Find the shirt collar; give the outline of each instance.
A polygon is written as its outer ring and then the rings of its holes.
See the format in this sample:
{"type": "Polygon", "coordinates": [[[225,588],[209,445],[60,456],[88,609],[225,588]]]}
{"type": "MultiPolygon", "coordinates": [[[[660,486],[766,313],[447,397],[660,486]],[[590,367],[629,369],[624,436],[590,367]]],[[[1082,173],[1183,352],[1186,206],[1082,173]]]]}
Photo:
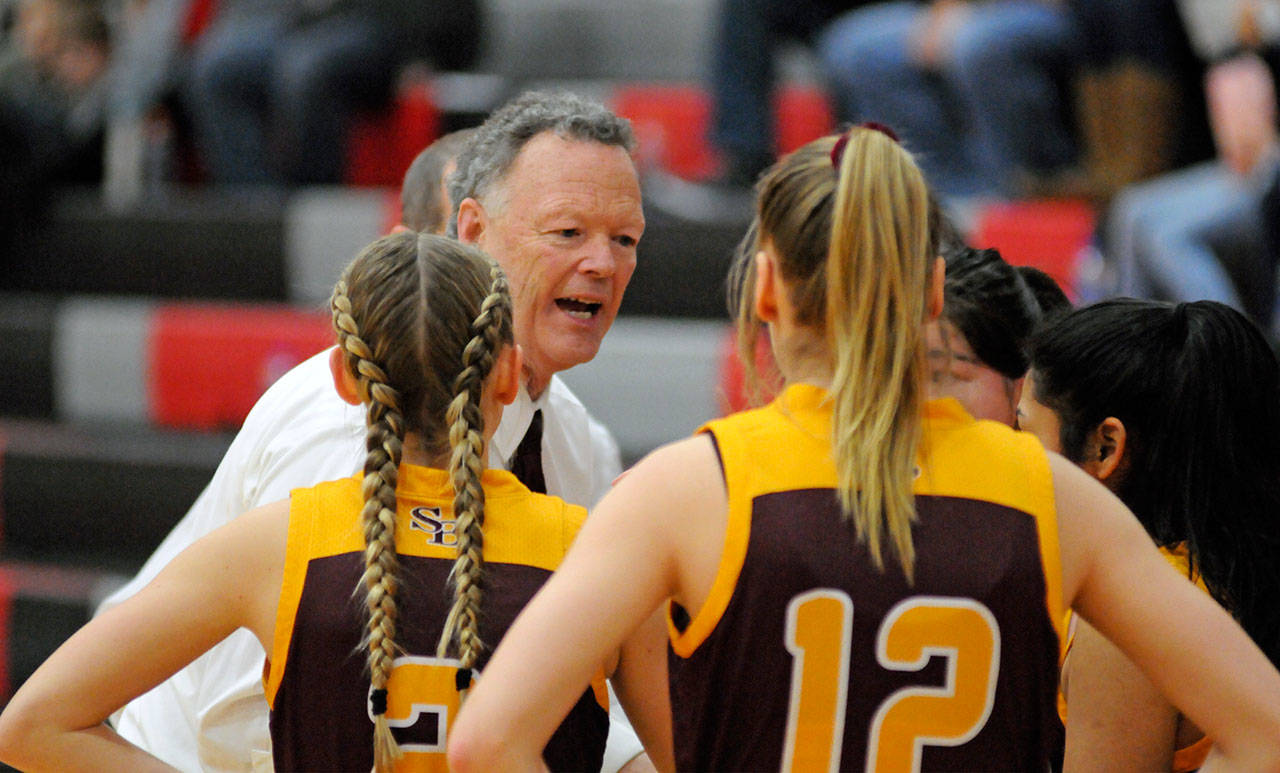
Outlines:
{"type": "MultiPolygon", "coordinates": [[[[432,498],[439,497],[452,498],[453,494],[451,474],[446,470],[431,468],[410,464],[402,464],[399,469],[398,496],[432,498]]],[[[528,494],[528,489],[511,473],[505,470],[485,469],[482,474],[481,483],[488,498],[493,498],[518,494],[528,494]]]]}
{"type": "MultiPolygon", "coordinates": [[[[802,383],[796,383],[787,386],[781,395],[775,399],[775,404],[784,412],[812,431],[828,431],[832,406],[829,392],[821,387],[802,383]]],[[[950,397],[924,401],[922,413],[924,422],[934,428],[945,428],[972,424],[974,420],[957,399],[950,397]]]]}
{"type": "Polygon", "coordinates": [[[528,430],[535,411],[544,409],[544,427],[547,418],[545,412],[549,404],[551,391],[555,386],[556,380],[555,376],[537,400],[531,399],[523,382],[516,398],[510,405],[505,406],[501,421],[491,440],[493,451],[490,455],[491,464],[500,464],[505,468],[528,430]]]}

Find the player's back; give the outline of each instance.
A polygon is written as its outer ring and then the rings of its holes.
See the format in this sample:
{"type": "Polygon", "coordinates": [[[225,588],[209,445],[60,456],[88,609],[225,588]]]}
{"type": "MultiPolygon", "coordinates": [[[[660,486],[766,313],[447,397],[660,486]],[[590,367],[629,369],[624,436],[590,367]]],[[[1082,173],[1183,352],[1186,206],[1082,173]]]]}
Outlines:
{"type": "Polygon", "coordinates": [[[671,686],[678,767],[697,770],[820,769],[1040,769],[1062,740],[1054,706],[1059,645],[1060,593],[1052,485],[1046,457],[1035,440],[991,422],[973,422],[953,400],[928,405],[916,484],[915,577],[909,585],[886,542],[886,570],[878,571],[840,512],[830,448],[830,412],[824,391],[793,385],[768,408],[710,423],[729,491],[729,525],[719,575],[704,607],[673,641],[671,686]]]}
{"type": "MultiPolygon", "coordinates": [[[[364,647],[364,541],[359,515],[363,503],[358,476],[293,492],[284,578],[266,687],[276,768],[282,770],[369,770],[373,761],[370,687],[364,647]]],[[[446,471],[402,465],[399,484],[396,541],[401,580],[396,593],[398,657],[388,683],[387,717],[404,753],[397,770],[445,770],[445,735],[458,707],[458,660],[434,656],[454,596],[448,579],[457,553],[451,485],[446,471]]],[[[482,667],[518,613],[558,565],[586,515],[584,510],[548,496],[532,494],[507,471],[487,470],[482,478],[486,496],[483,549],[485,560],[479,634],[485,648],[478,666],[482,667]]],[[[599,770],[608,728],[604,682],[599,678],[571,711],[544,753],[552,769],[599,770]]]]}

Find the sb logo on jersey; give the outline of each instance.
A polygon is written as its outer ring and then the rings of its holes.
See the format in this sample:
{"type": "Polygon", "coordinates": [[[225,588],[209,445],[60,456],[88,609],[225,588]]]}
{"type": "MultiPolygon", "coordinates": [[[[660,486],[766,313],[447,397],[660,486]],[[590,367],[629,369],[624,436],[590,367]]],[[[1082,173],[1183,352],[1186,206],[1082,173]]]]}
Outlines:
{"type": "Polygon", "coordinates": [[[420,531],[426,533],[430,544],[449,546],[455,545],[457,540],[454,534],[455,528],[455,520],[451,517],[443,517],[441,509],[437,507],[417,507],[410,512],[410,531],[420,531]]]}

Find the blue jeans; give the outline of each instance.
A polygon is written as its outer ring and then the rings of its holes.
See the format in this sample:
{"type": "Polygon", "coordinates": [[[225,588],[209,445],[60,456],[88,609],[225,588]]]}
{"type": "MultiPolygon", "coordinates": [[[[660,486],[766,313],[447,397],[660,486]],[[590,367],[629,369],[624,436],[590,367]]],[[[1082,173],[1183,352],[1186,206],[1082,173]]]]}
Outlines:
{"type": "Polygon", "coordinates": [[[1161,176],[1125,189],[1112,204],[1108,234],[1108,252],[1116,264],[1120,294],[1180,301],[1205,299],[1223,302],[1264,322],[1270,316],[1273,276],[1264,253],[1261,202],[1277,163],[1264,164],[1246,179],[1214,160],[1161,176]]]}
{"type": "Polygon", "coordinates": [[[772,159],[775,153],[774,123],[771,98],[775,84],[774,55],[780,44],[789,39],[806,41],[827,22],[840,6],[854,6],[859,0],[840,2],[809,0],[719,0],[710,82],[714,106],[711,140],[715,146],[730,155],[749,160],[772,159]]]}
{"type": "Polygon", "coordinates": [[[287,23],[283,17],[231,16],[207,32],[195,52],[189,87],[189,105],[198,144],[214,183],[338,183],[343,174],[346,129],[352,113],[360,104],[370,104],[386,97],[394,74],[393,40],[375,21],[353,12],[298,26],[287,23]]]}
{"type": "Polygon", "coordinates": [[[1059,95],[1059,78],[1065,74],[1077,48],[1072,20],[1066,10],[1033,0],[1004,0],[973,4],[954,38],[950,57],[937,70],[927,69],[912,59],[909,38],[923,10],[913,2],[884,2],[842,15],[823,32],[818,41],[819,55],[846,114],[858,120],[876,120],[893,128],[916,155],[932,184],[940,191],[956,195],[1013,193],[1020,174],[1032,170],[1049,171],[1071,162],[1075,153],[1059,95]]]}

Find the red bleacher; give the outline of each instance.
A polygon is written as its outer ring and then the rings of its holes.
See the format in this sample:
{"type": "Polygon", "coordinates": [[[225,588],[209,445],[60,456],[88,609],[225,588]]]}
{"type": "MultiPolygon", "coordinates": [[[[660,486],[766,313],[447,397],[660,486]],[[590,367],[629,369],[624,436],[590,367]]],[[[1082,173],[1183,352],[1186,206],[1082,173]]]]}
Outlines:
{"type": "Polygon", "coordinates": [[[834,112],[826,93],[816,86],[789,85],[779,90],[774,99],[775,125],[778,153],[783,154],[788,153],[811,141],[834,131],[836,124],[834,112]]]}
{"type": "Polygon", "coordinates": [[[377,186],[400,187],[405,171],[419,153],[441,134],[441,113],[433,98],[429,83],[422,80],[411,80],[400,87],[390,105],[383,111],[358,116],[348,133],[345,183],[355,186],[377,186]]]}
{"type": "Polygon", "coordinates": [[[208,429],[238,427],[263,391],[290,368],[333,343],[328,315],[285,308],[207,304],[159,306],[154,315],[147,347],[150,419],[158,425],[175,428],[208,429]]]}
{"type": "Polygon", "coordinates": [[[611,104],[617,114],[631,120],[639,145],[638,155],[642,164],[653,164],[686,179],[699,180],[711,177],[717,169],[715,155],[706,138],[711,119],[711,103],[707,95],[698,86],[679,84],[628,84],[615,89],[611,104]]]}
{"type": "Polygon", "coordinates": [[[971,240],[973,246],[981,248],[995,247],[1009,263],[1034,266],[1044,271],[1054,278],[1070,296],[1075,297],[1078,258],[1091,239],[1095,225],[1096,215],[1091,205],[1081,200],[1067,199],[1005,202],[988,206],[979,213],[971,240]]]}
{"type": "MultiPolygon", "coordinates": [[[[677,176],[691,180],[705,180],[717,173],[718,159],[707,138],[713,114],[711,97],[700,86],[685,84],[628,84],[615,89],[611,105],[618,114],[631,120],[640,146],[638,154],[643,164],[654,164],[677,176]]],[[[780,89],[774,99],[775,124],[778,152],[785,153],[833,130],[835,118],[825,93],[817,87],[789,84],[780,89]]]]}
{"type": "MultiPolygon", "coordinates": [[[[718,168],[717,155],[707,139],[712,116],[711,98],[699,85],[640,83],[619,86],[612,95],[612,107],[618,114],[631,120],[640,144],[639,157],[642,164],[653,164],[687,180],[704,180],[714,176],[718,168]]],[[[348,135],[345,183],[357,186],[399,186],[404,173],[415,156],[441,133],[441,113],[433,98],[429,81],[417,78],[401,86],[391,105],[383,111],[357,117],[348,135]]],[[[779,154],[788,152],[834,129],[836,117],[824,92],[815,86],[791,84],[783,86],[774,97],[775,129],[779,154]]]]}

